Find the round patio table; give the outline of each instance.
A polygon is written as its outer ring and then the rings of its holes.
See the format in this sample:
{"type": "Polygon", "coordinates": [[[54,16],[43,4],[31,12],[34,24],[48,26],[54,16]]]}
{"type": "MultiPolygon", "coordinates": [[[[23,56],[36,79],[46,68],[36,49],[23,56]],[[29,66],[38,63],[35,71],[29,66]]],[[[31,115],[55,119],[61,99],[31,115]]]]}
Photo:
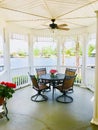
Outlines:
{"type": "Polygon", "coordinates": [[[53,86],[52,99],[54,99],[54,89],[56,88],[56,84],[62,82],[63,82],[63,80],[65,76],[65,74],[57,73],[59,74],[54,75],[54,77],[51,77],[51,74],[45,74],[40,76],[39,79],[45,82],[45,81],[49,81],[52,86],[53,86]]]}

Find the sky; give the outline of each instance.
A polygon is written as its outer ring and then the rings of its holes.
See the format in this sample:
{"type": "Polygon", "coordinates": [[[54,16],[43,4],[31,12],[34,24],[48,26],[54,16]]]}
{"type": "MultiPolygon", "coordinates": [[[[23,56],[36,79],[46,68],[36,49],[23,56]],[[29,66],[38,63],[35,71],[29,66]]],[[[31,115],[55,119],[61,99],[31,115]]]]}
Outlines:
{"type": "Polygon", "coordinates": [[[23,51],[28,52],[28,43],[27,42],[22,40],[20,41],[21,40],[17,40],[13,39],[15,40],[10,40],[10,52],[12,52],[23,51]]]}

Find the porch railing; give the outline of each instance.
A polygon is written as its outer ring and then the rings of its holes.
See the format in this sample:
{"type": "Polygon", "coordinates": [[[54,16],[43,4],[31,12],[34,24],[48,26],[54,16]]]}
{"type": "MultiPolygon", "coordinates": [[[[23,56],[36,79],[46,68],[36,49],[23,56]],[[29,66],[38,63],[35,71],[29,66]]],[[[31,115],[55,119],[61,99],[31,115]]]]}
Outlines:
{"type": "Polygon", "coordinates": [[[11,69],[10,76],[11,79],[10,80],[14,83],[16,83],[17,87],[16,89],[26,86],[30,84],[30,80],[28,76],[29,68],[30,67],[25,67],[23,68],[11,69]]]}
{"type": "MultiPolygon", "coordinates": [[[[23,68],[11,69],[10,74],[11,81],[14,83],[16,83],[17,87],[17,89],[28,85],[32,83],[31,82],[29,75],[28,74],[29,70],[31,74],[35,74],[36,76],[36,71],[35,70],[36,68],[45,67],[47,68],[47,72],[48,74],[50,70],[53,69],[57,69],[57,66],[46,66],[48,67],[44,66],[35,66],[31,68],[27,67],[23,68]]],[[[77,68],[77,73],[78,73],[77,77],[75,81],[75,85],[76,84],[80,85],[81,83],[81,68],[77,68]]],[[[66,66],[60,66],[60,68],[58,72],[61,73],[65,73],[66,66]]],[[[75,68],[74,66],[73,68],[75,68]]]]}
{"type": "MultiPolygon", "coordinates": [[[[33,66],[32,68],[28,67],[13,69],[10,70],[10,82],[11,80],[14,84],[15,82],[17,86],[17,90],[18,89],[22,87],[24,87],[31,84],[31,81],[29,76],[28,73],[29,71],[32,75],[33,74],[37,75],[36,74],[35,68],[46,67],[47,71],[48,74],[50,70],[53,69],[57,69],[57,66],[33,66]]],[[[87,67],[86,69],[85,67],[85,86],[90,89],[94,91],[95,83],[95,68],[91,68],[87,67]]],[[[76,85],[81,85],[82,81],[82,77],[81,73],[82,71],[81,67],[78,67],[77,70],[77,76],[75,82],[76,85]]],[[[75,68],[73,65],[73,67],[71,66],[60,66],[59,69],[59,71],[57,72],[61,73],[65,73],[65,71],[66,67],[75,68]]]]}

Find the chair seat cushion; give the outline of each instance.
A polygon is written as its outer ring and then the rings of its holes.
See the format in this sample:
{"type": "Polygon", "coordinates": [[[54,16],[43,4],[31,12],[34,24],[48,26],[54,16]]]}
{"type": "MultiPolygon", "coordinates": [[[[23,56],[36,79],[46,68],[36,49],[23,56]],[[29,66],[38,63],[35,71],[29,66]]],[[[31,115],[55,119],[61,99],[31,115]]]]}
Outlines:
{"type": "Polygon", "coordinates": [[[50,88],[44,84],[39,84],[39,87],[38,88],[34,87],[34,89],[38,90],[42,90],[50,88]]]}
{"type": "Polygon", "coordinates": [[[68,91],[70,89],[64,89],[62,84],[60,84],[57,86],[55,87],[62,92],[68,91]]]}

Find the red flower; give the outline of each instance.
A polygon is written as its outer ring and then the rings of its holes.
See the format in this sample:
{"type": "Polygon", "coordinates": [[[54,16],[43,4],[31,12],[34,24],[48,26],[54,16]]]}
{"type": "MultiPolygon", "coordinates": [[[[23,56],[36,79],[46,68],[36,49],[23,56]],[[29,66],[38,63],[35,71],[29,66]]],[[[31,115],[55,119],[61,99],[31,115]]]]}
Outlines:
{"type": "Polygon", "coordinates": [[[16,88],[16,84],[8,82],[6,82],[2,81],[0,84],[4,85],[9,88],[16,88]]]}
{"type": "Polygon", "coordinates": [[[54,74],[58,71],[54,69],[50,70],[51,75],[52,74],[54,74]]]}
{"type": "Polygon", "coordinates": [[[7,98],[8,99],[12,97],[14,92],[15,92],[14,88],[16,88],[16,84],[8,82],[6,82],[2,81],[1,83],[0,81],[0,97],[7,98]]]}

